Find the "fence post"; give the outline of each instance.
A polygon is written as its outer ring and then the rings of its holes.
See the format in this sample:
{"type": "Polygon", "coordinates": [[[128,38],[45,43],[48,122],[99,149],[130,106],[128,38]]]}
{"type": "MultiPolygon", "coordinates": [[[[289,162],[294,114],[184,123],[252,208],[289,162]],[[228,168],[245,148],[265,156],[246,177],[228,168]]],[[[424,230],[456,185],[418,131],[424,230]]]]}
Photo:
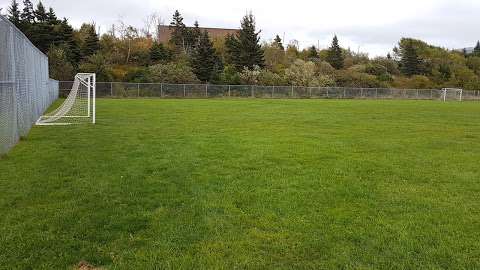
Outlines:
{"type": "Polygon", "coordinates": [[[183,84],[183,95],[185,98],[186,94],[186,86],[187,85],[183,84]]]}
{"type": "Polygon", "coordinates": [[[111,92],[110,90],[111,96],[112,98],[113,96],[113,82],[110,82],[110,86],[111,90],[110,88],[111,92]]]}
{"type": "Polygon", "coordinates": [[[137,98],[141,97],[140,96],[140,85],[141,84],[137,83],[137,98]]]}
{"type": "Polygon", "coordinates": [[[163,98],[163,83],[160,84],[161,88],[161,93],[160,97],[163,98]]]}
{"type": "Polygon", "coordinates": [[[360,88],[360,98],[363,98],[363,88],[360,88]]]}
{"type": "Polygon", "coordinates": [[[254,95],[254,85],[251,85],[251,96],[253,99],[254,95]]]}
{"type": "Polygon", "coordinates": [[[329,98],[329,93],[328,89],[330,88],[327,88],[326,91],[326,97],[329,98]]]}
{"type": "Polygon", "coordinates": [[[208,83],[204,86],[206,86],[205,89],[205,95],[208,99],[208,83]]]}
{"type": "Polygon", "coordinates": [[[291,98],[293,98],[294,88],[293,84],[291,87],[291,98]]]}
{"type": "Polygon", "coordinates": [[[375,88],[375,99],[378,99],[378,88],[375,88]]]}
{"type": "Polygon", "coordinates": [[[228,85],[228,97],[231,97],[231,85],[228,85]]]}
{"type": "Polygon", "coordinates": [[[433,90],[430,90],[430,99],[433,100],[433,90]]]}
{"type": "Polygon", "coordinates": [[[343,95],[343,99],[347,98],[346,97],[346,90],[344,87],[343,95]]]}
{"type": "Polygon", "coordinates": [[[272,98],[274,98],[275,86],[274,84],[272,87],[272,98]]]}
{"type": "Polygon", "coordinates": [[[310,87],[309,90],[309,98],[312,98],[312,87],[310,87]]]}

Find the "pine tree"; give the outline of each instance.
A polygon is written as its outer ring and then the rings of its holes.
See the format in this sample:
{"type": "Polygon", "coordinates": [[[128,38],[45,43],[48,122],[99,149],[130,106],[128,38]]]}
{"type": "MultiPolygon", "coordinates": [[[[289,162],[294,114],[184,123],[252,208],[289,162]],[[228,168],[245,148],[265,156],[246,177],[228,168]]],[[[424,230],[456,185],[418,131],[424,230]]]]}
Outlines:
{"type": "Polygon", "coordinates": [[[284,50],[284,47],[282,43],[282,39],[278,36],[280,35],[276,35],[276,36],[272,44],[276,47],[282,50],[284,50]]]}
{"type": "Polygon", "coordinates": [[[93,25],[88,25],[87,30],[87,34],[85,38],[84,45],[82,51],[82,56],[83,58],[87,58],[92,55],[96,53],[100,48],[99,39],[97,34],[95,30],[95,26],[93,25]]]}
{"type": "Polygon", "coordinates": [[[30,0],[24,0],[23,3],[24,6],[23,11],[21,14],[21,20],[24,22],[22,23],[30,24],[34,23],[35,19],[35,17],[33,5],[30,0]]]}
{"type": "Polygon", "coordinates": [[[38,22],[42,23],[47,21],[48,17],[47,18],[47,13],[44,6],[41,1],[37,4],[37,6],[34,12],[35,17],[37,22],[38,22]]]}
{"type": "Polygon", "coordinates": [[[259,33],[261,32],[256,32],[255,20],[252,14],[247,14],[242,20],[241,24],[241,28],[234,39],[237,41],[229,40],[231,48],[228,49],[233,53],[229,56],[238,71],[244,70],[244,67],[251,68],[255,66],[264,67],[264,57],[263,50],[259,42],[260,40],[259,33]]]}
{"type": "Polygon", "coordinates": [[[53,9],[50,6],[49,10],[46,15],[47,19],[45,20],[50,24],[59,24],[58,18],[57,17],[53,9]]]}
{"type": "Polygon", "coordinates": [[[197,46],[192,55],[192,60],[191,58],[193,72],[196,74],[197,78],[203,81],[209,81],[213,78],[215,69],[216,59],[215,48],[214,50],[213,44],[209,38],[208,32],[204,31],[200,38],[197,46]]]}
{"type": "Polygon", "coordinates": [[[416,50],[416,49],[411,41],[408,41],[401,45],[400,50],[401,57],[400,62],[401,66],[401,70],[404,75],[410,76],[420,74],[420,66],[421,62],[416,50]]]}
{"type": "Polygon", "coordinates": [[[162,43],[154,42],[151,48],[150,49],[150,58],[151,62],[155,63],[162,62],[166,62],[170,60],[171,58],[170,52],[169,51],[162,43]]]}
{"type": "Polygon", "coordinates": [[[201,30],[200,30],[198,21],[195,21],[194,26],[191,30],[190,33],[189,45],[193,48],[198,44],[202,34],[201,30]]]}
{"type": "Polygon", "coordinates": [[[239,47],[239,43],[235,36],[231,34],[228,34],[225,39],[225,48],[226,52],[225,57],[226,63],[235,66],[236,60],[237,62],[240,57],[239,47]]]}
{"type": "Polygon", "coordinates": [[[179,49],[183,49],[183,51],[186,51],[185,42],[186,35],[187,29],[184,23],[183,22],[183,18],[177,9],[173,15],[172,20],[170,24],[169,28],[172,29],[170,40],[170,43],[174,45],[179,49]]]}
{"type": "Polygon", "coordinates": [[[10,7],[9,6],[8,11],[9,15],[8,18],[17,28],[21,28],[21,13],[20,11],[18,2],[16,0],[12,0],[10,7]]]}
{"type": "Polygon", "coordinates": [[[480,56],[480,42],[479,40],[474,48],[473,53],[474,56],[480,56]]]}
{"type": "Polygon", "coordinates": [[[69,21],[65,18],[60,22],[60,26],[61,38],[65,45],[66,49],[65,49],[68,60],[71,62],[74,67],[77,67],[81,59],[81,52],[80,47],[75,40],[73,34],[74,31],[72,27],[68,22],[69,21]]]}
{"type": "Polygon", "coordinates": [[[311,46],[310,48],[309,46],[308,53],[308,58],[311,59],[318,59],[319,57],[319,55],[316,47],[315,46],[311,46]]]}
{"type": "Polygon", "coordinates": [[[344,58],[342,50],[339,44],[337,36],[335,35],[332,41],[331,47],[330,47],[328,51],[326,61],[331,64],[330,65],[336,69],[342,69],[344,65],[344,58]]]}

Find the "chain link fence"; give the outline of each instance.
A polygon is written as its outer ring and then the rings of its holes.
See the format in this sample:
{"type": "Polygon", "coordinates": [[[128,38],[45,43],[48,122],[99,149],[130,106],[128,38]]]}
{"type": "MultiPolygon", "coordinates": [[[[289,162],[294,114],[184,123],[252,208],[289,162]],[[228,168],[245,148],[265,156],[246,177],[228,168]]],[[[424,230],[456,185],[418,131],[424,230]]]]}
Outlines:
{"type": "Polygon", "coordinates": [[[59,85],[58,81],[49,79],[48,66],[48,58],[29,41],[26,36],[5,18],[0,15],[0,154],[4,154],[12,147],[16,144],[20,137],[26,136],[34,123],[52,103],[52,102],[58,98],[59,89],[59,85]]]}
{"type": "MultiPolygon", "coordinates": [[[[126,98],[150,98],[154,97],[161,98],[243,98],[312,98],[335,99],[407,99],[430,100],[441,100],[443,97],[443,90],[437,89],[404,89],[382,88],[359,88],[337,87],[314,87],[280,86],[238,85],[187,84],[147,83],[100,82],[96,83],[97,97],[126,98]]],[[[476,90],[464,90],[462,100],[480,100],[480,91],[476,90]]],[[[60,82],[61,96],[67,96],[72,86],[73,82],[60,82]]]]}

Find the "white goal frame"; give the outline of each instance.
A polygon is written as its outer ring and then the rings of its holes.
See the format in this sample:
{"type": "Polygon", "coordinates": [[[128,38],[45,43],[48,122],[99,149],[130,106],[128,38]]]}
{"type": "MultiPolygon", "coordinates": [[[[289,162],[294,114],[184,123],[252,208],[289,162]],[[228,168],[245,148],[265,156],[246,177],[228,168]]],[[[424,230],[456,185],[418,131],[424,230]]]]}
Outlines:
{"type": "Polygon", "coordinates": [[[459,101],[463,101],[463,89],[457,88],[443,88],[442,91],[442,99],[445,103],[447,101],[447,97],[449,92],[454,92],[455,96],[455,99],[459,101]]]}
{"type": "Polygon", "coordinates": [[[75,76],[75,80],[73,84],[72,89],[62,105],[52,112],[42,116],[36,121],[36,125],[46,126],[47,125],[66,125],[89,122],[88,119],[91,119],[91,123],[96,124],[96,73],[79,73],[75,76]],[[86,98],[86,105],[85,103],[86,98]]]}

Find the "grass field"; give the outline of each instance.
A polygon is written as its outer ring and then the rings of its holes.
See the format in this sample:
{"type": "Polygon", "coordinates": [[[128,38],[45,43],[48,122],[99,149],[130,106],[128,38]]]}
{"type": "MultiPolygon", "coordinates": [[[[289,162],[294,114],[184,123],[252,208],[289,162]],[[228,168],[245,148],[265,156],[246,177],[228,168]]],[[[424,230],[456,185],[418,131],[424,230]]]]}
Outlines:
{"type": "Polygon", "coordinates": [[[98,124],[61,127],[34,127],[29,136],[0,161],[0,269],[72,269],[82,260],[106,269],[397,269],[480,269],[480,103],[443,103],[435,101],[246,100],[98,100],[98,124]]]}

